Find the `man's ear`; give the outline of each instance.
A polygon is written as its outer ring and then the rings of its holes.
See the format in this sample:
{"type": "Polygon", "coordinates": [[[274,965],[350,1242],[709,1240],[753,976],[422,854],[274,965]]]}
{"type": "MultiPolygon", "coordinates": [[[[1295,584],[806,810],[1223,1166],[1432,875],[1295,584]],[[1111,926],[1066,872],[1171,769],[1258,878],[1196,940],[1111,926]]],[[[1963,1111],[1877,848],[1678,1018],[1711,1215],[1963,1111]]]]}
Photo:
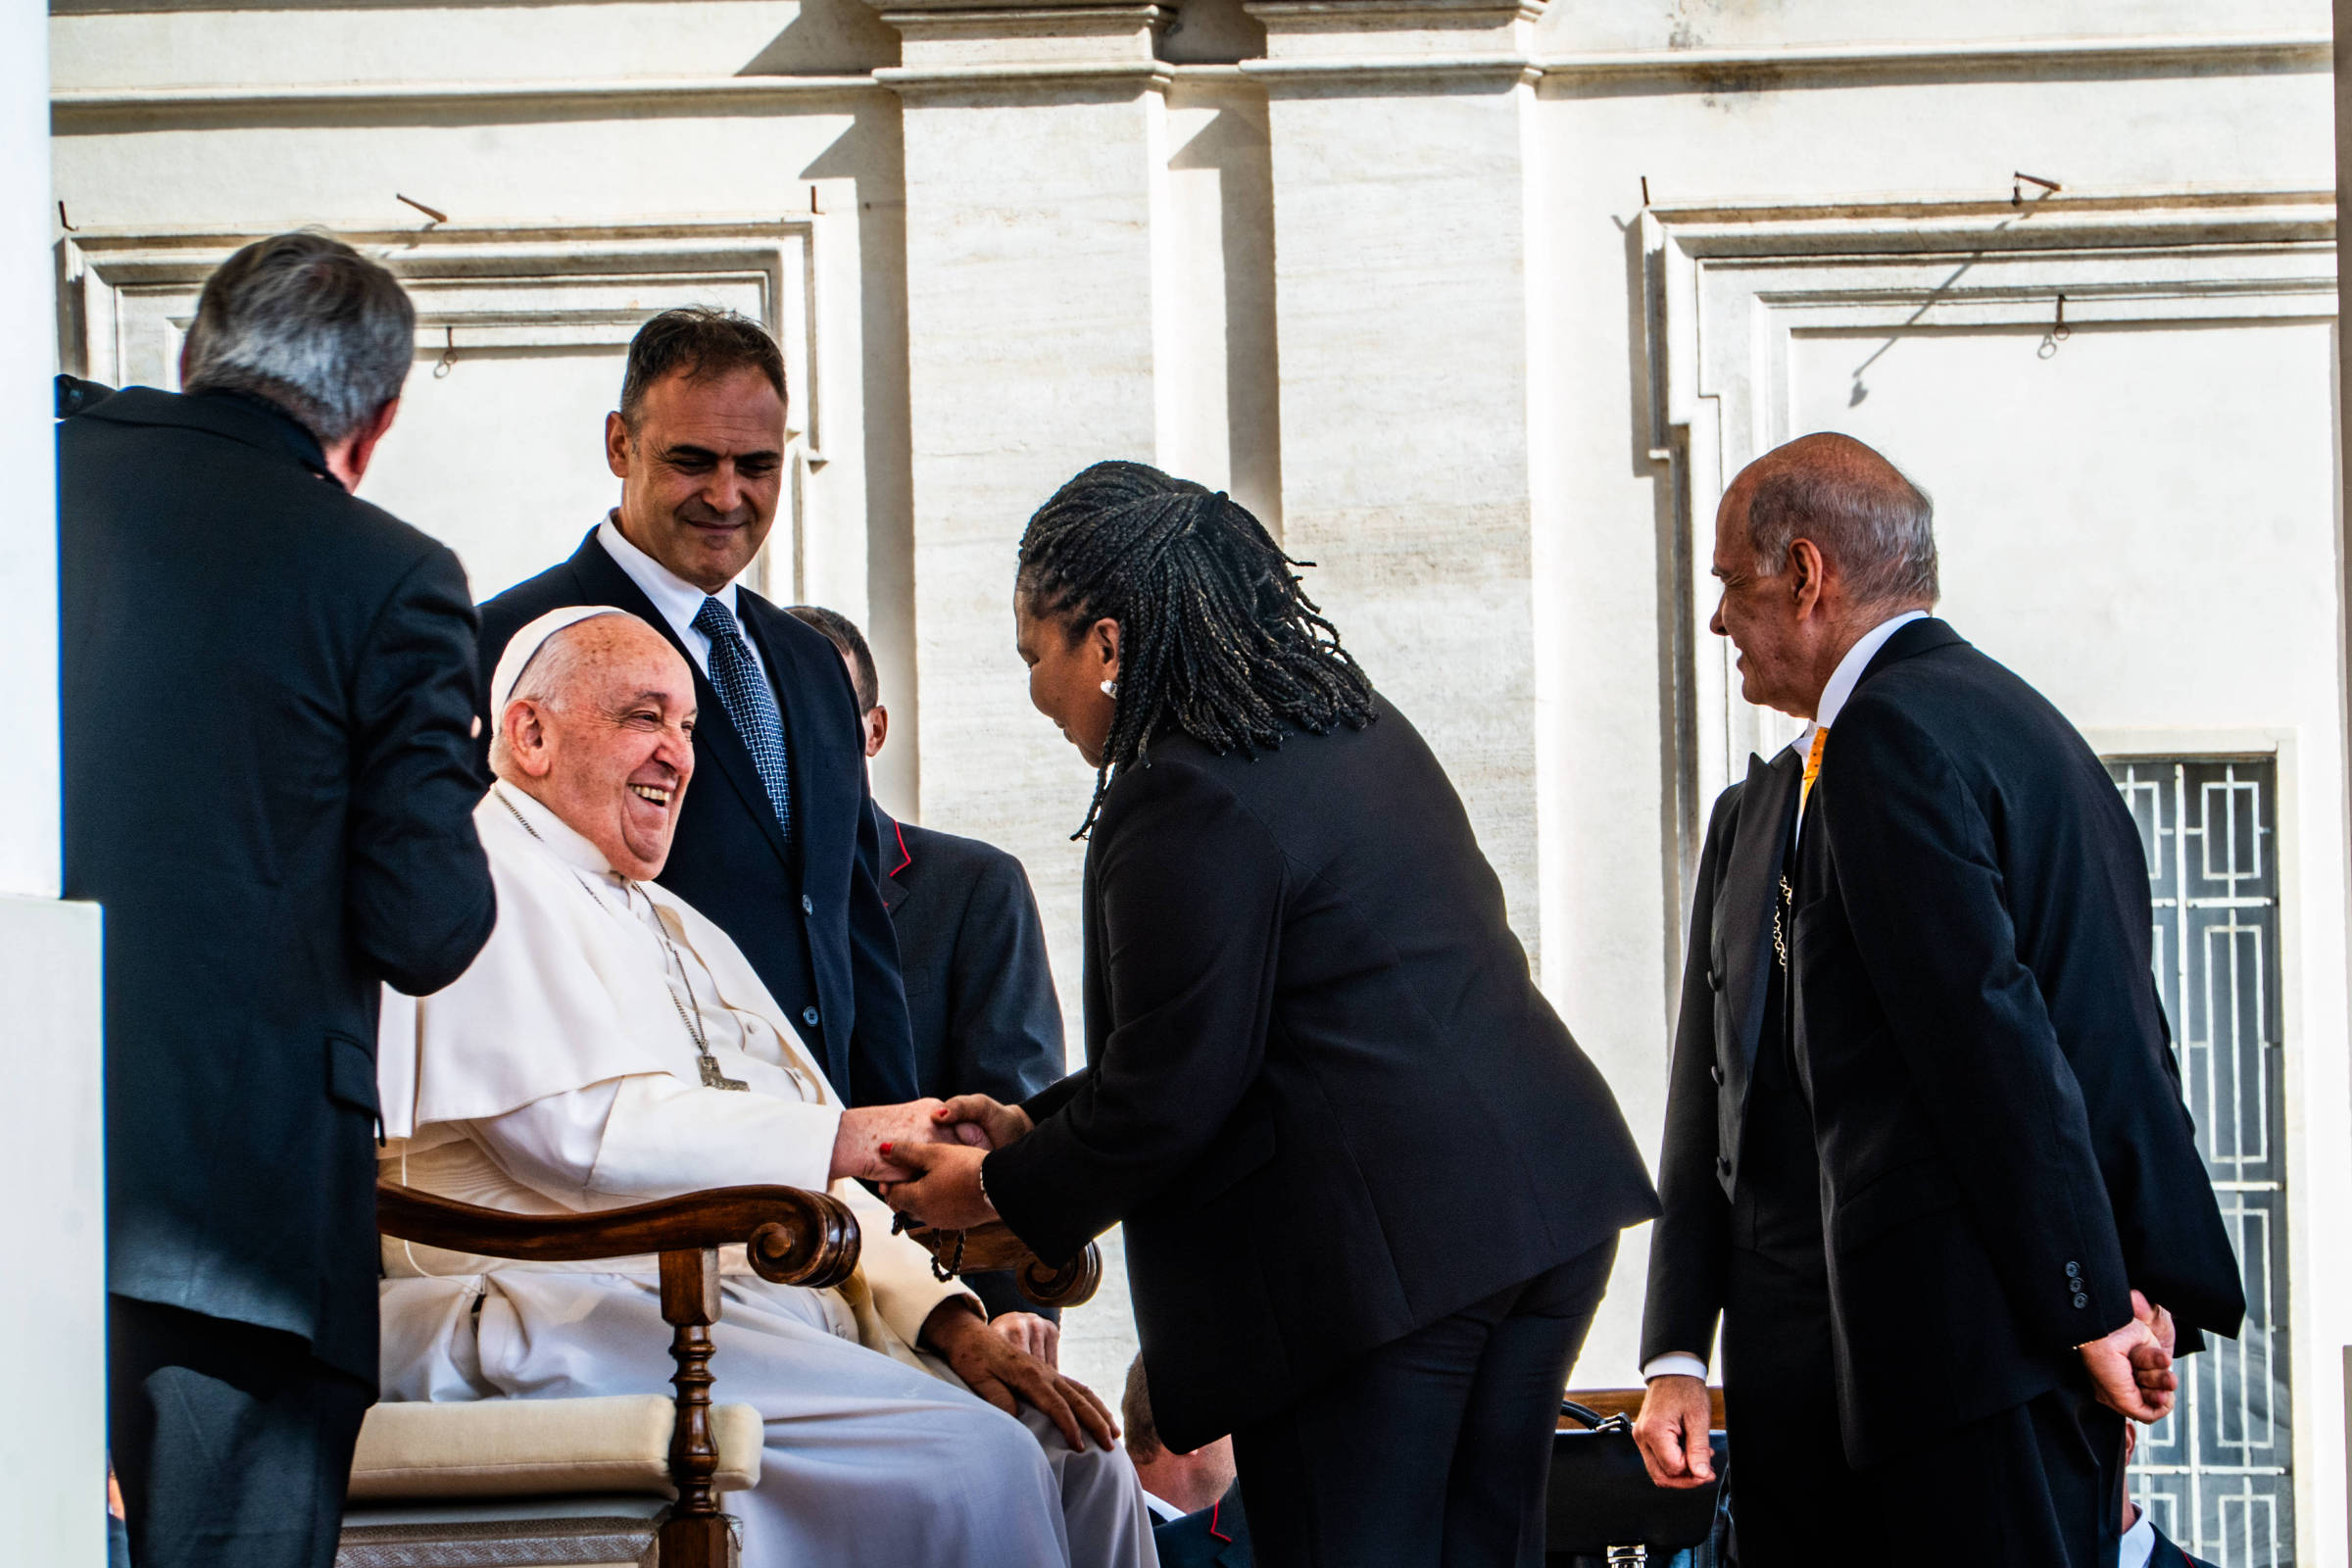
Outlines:
{"type": "Polygon", "coordinates": [[[515,698],[510,702],[502,718],[501,731],[515,765],[529,778],[544,779],[552,769],[553,761],[543,713],[537,701],[526,698],[515,698]]]}
{"type": "Polygon", "coordinates": [[[628,476],[633,439],[623,416],[617,412],[610,412],[607,416],[605,442],[609,468],[613,475],[624,479],[628,476]]]}
{"type": "Polygon", "coordinates": [[[1808,612],[1818,606],[1826,586],[1826,564],[1819,548],[1810,539],[1798,538],[1789,546],[1789,564],[1790,589],[1800,615],[1808,612]]]}
{"type": "Polygon", "coordinates": [[[384,405],[352,438],[350,451],[346,460],[352,484],[355,489],[368,466],[374,450],[392,426],[400,406],[400,399],[395,397],[384,405]]]}
{"type": "Polygon", "coordinates": [[[869,759],[879,754],[886,742],[889,720],[887,707],[877,703],[866,714],[865,754],[869,759]]]}

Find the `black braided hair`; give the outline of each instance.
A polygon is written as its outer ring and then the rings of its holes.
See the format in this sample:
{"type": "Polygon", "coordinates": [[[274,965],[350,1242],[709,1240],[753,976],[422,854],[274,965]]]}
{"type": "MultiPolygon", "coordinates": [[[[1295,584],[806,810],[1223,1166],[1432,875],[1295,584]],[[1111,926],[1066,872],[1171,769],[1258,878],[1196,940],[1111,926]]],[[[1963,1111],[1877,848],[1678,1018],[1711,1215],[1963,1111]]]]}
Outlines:
{"type": "Polygon", "coordinates": [[[1314,564],[1290,559],[1252,514],[1227,496],[1137,462],[1113,461],[1093,465],[1065,483],[1030,519],[1019,547],[1016,586],[1034,618],[1058,621],[1069,634],[1105,617],[1123,628],[1114,713],[1088,814],[1073,838],[1086,837],[1118,771],[1147,756],[1152,737],[1170,724],[1220,753],[1278,748],[1287,723],[1320,735],[1341,722],[1359,729],[1374,718],[1374,688],[1292,568],[1314,564]]]}

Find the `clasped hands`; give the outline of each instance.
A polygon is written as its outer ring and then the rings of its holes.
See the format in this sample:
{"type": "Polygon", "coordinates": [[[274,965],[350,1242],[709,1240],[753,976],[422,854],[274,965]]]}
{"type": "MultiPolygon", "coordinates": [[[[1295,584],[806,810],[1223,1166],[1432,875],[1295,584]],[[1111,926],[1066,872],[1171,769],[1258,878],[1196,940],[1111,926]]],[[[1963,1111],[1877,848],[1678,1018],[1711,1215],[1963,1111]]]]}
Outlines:
{"type": "MultiPolygon", "coordinates": [[[[2132,1291],[2132,1319],[2108,1335],[2077,1348],[2098,1400],[2130,1418],[2150,1424],[2170,1413],[2179,1383],[2172,1364],[2178,1330],[2169,1311],[2132,1291]]],[[[1701,1378],[1670,1374],[1650,1379],[1633,1433],[1651,1481],[1660,1487],[1689,1490],[1714,1481],[1709,1391],[1701,1378]]]]}
{"type": "Polygon", "coordinates": [[[981,1190],[980,1167],[984,1154],[1026,1134],[1033,1127],[1029,1116],[1017,1106],[1007,1106],[984,1095],[964,1095],[946,1102],[928,1098],[894,1105],[849,1108],[843,1114],[834,1149],[832,1175],[876,1182],[887,1203],[909,1219],[935,1228],[965,1229],[995,1221],[999,1217],[981,1190]]]}

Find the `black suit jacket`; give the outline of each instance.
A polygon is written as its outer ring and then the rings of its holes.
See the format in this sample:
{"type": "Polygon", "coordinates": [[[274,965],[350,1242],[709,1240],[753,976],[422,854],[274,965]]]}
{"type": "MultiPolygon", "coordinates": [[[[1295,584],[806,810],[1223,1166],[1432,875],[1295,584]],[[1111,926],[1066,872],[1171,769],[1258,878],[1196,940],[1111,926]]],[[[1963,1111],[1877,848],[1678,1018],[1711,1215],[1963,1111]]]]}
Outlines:
{"type": "Polygon", "coordinates": [[[376,1364],[373,1057],[379,982],[421,995],[457,979],[488,937],[495,916],[491,879],[473,829],[474,614],[461,566],[451,551],[327,480],[318,443],[292,420],[255,400],[128,388],[59,425],[67,895],[104,905],[109,1289],[119,1294],[305,1336],[321,1358],[373,1383],[376,1364]]]}
{"type": "Polygon", "coordinates": [[[928,1098],[980,1092],[1008,1104],[1024,1102],[1061,1077],[1065,1069],[1063,1030],[1038,906],[1019,859],[987,843],[897,821],[874,807],[882,854],[881,895],[896,929],[911,1033],[917,1091],[928,1098]]]}
{"type": "MultiPolygon", "coordinates": [[[[2214,1568],[2213,1564],[2189,1554],[2164,1535],[2162,1531],[2151,1526],[2154,1536],[2147,1568],[2214,1568]]],[[[1163,1556],[1163,1568],[1166,1560],[1163,1556]]]]}
{"type": "Polygon", "coordinates": [[[1160,1568],[1251,1568],[1254,1558],[1239,1481],[1235,1482],[1215,1504],[1169,1521],[1154,1524],[1152,1533],[1160,1568]]]}
{"type": "MultiPolygon", "coordinates": [[[[2244,1307],[2237,1267],[2194,1142],[2150,968],[2149,878],[2138,834],[2098,758],[2045,699],[1932,618],[1901,628],[1870,663],[1832,731],[1795,858],[1789,1011],[1796,1067],[1814,1124],[1841,1423],[1849,1461],[1861,1464],[1901,1451],[1907,1441],[2009,1407],[2058,1385],[2075,1347],[2128,1322],[2132,1287],[2174,1309],[2190,1348],[2199,1329],[2234,1333],[2244,1307]],[[1920,1399],[1921,1346],[1934,1347],[1937,1397],[1920,1399]]],[[[1703,1348],[1721,1300],[1721,1273],[1703,1258],[1738,1172],[1746,998],[1761,995],[1761,954],[1742,932],[1758,919],[1744,866],[1766,858],[1740,801],[1729,797],[1717,809],[1693,922],[1693,969],[1708,952],[1704,994],[1689,985],[1670,1097],[1666,1163],[1669,1212],[1657,1242],[1644,1353],[1703,1348]],[[1710,897],[1739,887],[1739,908],[1710,897]]]]}
{"type": "Polygon", "coordinates": [[[906,1003],[893,929],[878,889],[878,849],[854,691],[841,658],[824,637],[747,589],[737,589],[738,617],[760,654],[782,714],[789,757],[794,833],[788,844],[747,748],[711,686],[657,608],[602,547],[592,528],[572,557],[482,605],[481,661],[485,740],[478,766],[488,780],[486,694],[499,658],[515,631],[552,609],[607,604],[638,614],[688,657],[697,694],[696,771],[660,882],[726,931],[779,1002],[802,1024],[837,1092],[852,1104],[897,1103],[916,1097],[906,1003]]]}
{"type": "Polygon", "coordinates": [[[1165,734],[1113,783],[1092,836],[1084,887],[1088,1066],[1028,1103],[1036,1131],[988,1156],[983,1175],[996,1207],[1018,1236],[1052,1259],[1121,1220],[1152,1407],[1163,1440],[1185,1451],[1278,1409],[1350,1359],[1596,1246],[1656,1210],[1646,1173],[1607,1087],[1539,991],[1463,807],[1434,756],[1406,719],[1383,702],[1367,728],[1289,734],[1276,751],[1219,756],[1186,735],[1165,734]]]}

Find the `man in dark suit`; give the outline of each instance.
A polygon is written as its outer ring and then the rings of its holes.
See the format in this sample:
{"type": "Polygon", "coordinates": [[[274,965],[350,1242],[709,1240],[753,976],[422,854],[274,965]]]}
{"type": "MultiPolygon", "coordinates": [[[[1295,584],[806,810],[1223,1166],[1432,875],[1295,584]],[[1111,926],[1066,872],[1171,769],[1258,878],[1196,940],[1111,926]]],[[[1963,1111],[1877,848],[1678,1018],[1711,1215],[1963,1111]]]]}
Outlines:
{"type": "Polygon", "coordinates": [[[482,686],[516,629],[557,607],[603,604],[634,612],[662,632],[693,665],[699,709],[695,747],[709,783],[681,818],[662,882],[725,930],[803,1032],[838,1093],[854,1106],[888,1105],[917,1098],[895,935],[879,890],[879,838],[870,806],[855,694],[830,643],[738,582],[771,530],[784,474],[786,391],[781,351],[758,323],[723,311],[688,307],[651,318],[632,340],[618,411],[607,416],[607,462],[623,485],[619,507],[564,561],[482,606],[482,686]]]}
{"type": "MultiPolygon", "coordinates": [[[[2186,1552],[2159,1530],[2151,1514],[2133,1503],[2127,1488],[2124,1497],[2121,1523],[2123,1531],[2116,1568],[2214,1568],[2213,1564],[2186,1552]]],[[[2136,1431],[2127,1422],[2124,1460],[2128,1465],[2135,1448],[2136,1431]]]]}
{"type": "Polygon", "coordinates": [[[1129,1367],[1121,1407],[1125,1446],[1153,1516],[1153,1539],[1161,1568],[1250,1568],[1254,1557],[1230,1436],[1180,1454],[1163,1445],[1153,1415],[1142,1358],[1138,1356],[1129,1367]]]}
{"type": "Polygon", "coordinates": [[[1743,1568],[1818,1560],[2086,1565],[2114,1561],[2125,1416],[2153,1420],[2171,1405],[2174,1313],[2191,1349],[2201,1329],[2233,1334],[2243,1309],[2236,1266],[2190,1130],[2150,969],[2147,871],[2138,835],[2097,758],[2050,704],[1926,612],[1937,596],[1928,501],[1880,455],[1845,436],[1813,435],[1771,453],[1740,474],[1722,501],[1713,564],[1724,594],[1711,627],[1737,644],[1745,698],[1810,721],[1799,742],[1719,800],[1702,856],[1671,1086],[1643,1342],[1649,1391],[1637,1432],[1655,1479],[1672,1486],[1705,1479],[1705,1357],[1720,1315],[1734,1453],[1733,1510],[1743,1568]],[[1913,1529],[1911,1475],[1931,1475],[1947,1503],[1932,1533],[1913,1529]]]}
{"type": "Polygon", "coordinates": [[[104,905],[111,1445],[140,1568],[331,1562],[354,1440],[377,1380],[374,1032],[380,984],[421,995],[457,979],[490,934],[492,884],[473,827],[474,613],[452,552],[351,494],[392,418],[413,353],[414,311],[391,274],[324,234],[298,232],[243,248],[205,284],[181,362],[185,396],[130,387],[60,424],[67,895],[104,905]]]}
{"type": "MultiPolygon", "coordinates": [[[[876,803],[873,809],[883,855],[881,891],[898,938],[919,1094],[942,1099],[976,1092],[1010,1103],[1025,1101],[1058,1079],[1066,1069],[1062,1025],[1038,906],[1018,858],[985,842],[897,821],[876,803]]],[[[798,605],[787,611],[832,642],[853,679],[869,762],[886,744],[889,722],[870,647],[856,624],[836,611],[798,605]]],[[[1058,1308],[1039,1308],[1019,1295],[1009,1271],[985,1271],[964,1276],[995,1321],[1015,1316],[1006,1326],[1032,1354],[1056,1365],[1058,1308]],[[1037,1325],[1020,1324],[1019,1315],[1035,1316],[1037,1325]]]]}

